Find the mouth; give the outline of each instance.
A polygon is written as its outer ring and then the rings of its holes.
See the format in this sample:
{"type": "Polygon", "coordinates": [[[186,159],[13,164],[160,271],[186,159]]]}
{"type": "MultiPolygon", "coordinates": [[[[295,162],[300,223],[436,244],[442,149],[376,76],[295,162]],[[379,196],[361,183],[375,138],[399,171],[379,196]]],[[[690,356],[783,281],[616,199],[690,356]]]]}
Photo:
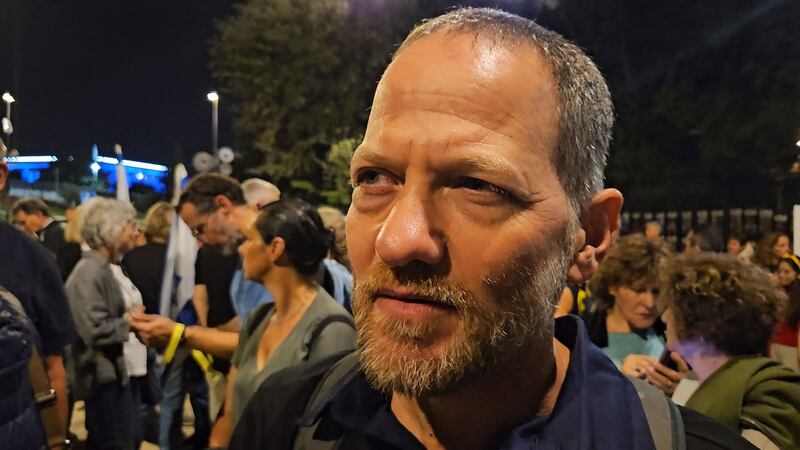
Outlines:
{"type": "Polygon", "coordinates": [[[409,290],[383,289],[377,291],[374,297],[375,307],[383,313],[398,319],[415,321],[420,320],[427,320],[446,315],[458,313],[456,308],[432,297],[419,294],[409,290]]]}

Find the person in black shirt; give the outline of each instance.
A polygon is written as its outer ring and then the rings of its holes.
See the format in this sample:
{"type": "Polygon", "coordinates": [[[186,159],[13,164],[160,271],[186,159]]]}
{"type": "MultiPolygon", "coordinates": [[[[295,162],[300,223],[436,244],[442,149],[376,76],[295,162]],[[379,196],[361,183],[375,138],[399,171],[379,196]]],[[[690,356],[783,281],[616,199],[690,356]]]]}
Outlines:
{"type": "Polygon", "coordinates": [[[12,211],[15,223],[24,228],[26,232],[36,236],[53,256],[57,255],[58,251],[65,243],[64,229],[50,214],[47,204],[39,198],[26,198],[20,200],[13,206],[12,211]]]}
{"type": "MultiPolygon", "coordinates": [[[[51,386],[55,389],[59,412],[65,429],[67,425],[67,385],[63,359],[64,349],[75,340],[76,336],[74,325],[60,276],[54,259],[44,247],[14,227],[0,220],[0,284],[17,297],[41,338],[44,360],[51,386]]],[[[7,181],[8,168],[3,159],[2,143],[0,141],[0,192],[7,181]]]]}
{"type": "Polygon", "coordinates": [[[83,242],[80,232],[80,228],[81,206],[72,209],[68,215],[68,222],[65,231],[65,236],[66,242],[58,251],[56,255],[56,261],[63,281],[65,282],[82,256],[83,250],[82,246],[83,242]]]}
{"type": "MultiPolygon", "coordinates": [[[[239,257],[237,253],[225,253],[219,247],[211,246],[203,246],[198,251],[195,267],[195,296],[193,300],[195,304],[201,325],[211,328],[216,328],[228,331],[238,331],[238,321],[235,320],[236,314],[230,294],[230,285],[235,271],[238,265],[239,257]],[[198,296],[198,288],[206,292],[198,296]]],[[[230,366],[228,358],[214,358],[214,367],[226,374],[230,366]]]]}
{"type": "Polygon", "coordinates": [[[162,281],[164,272],[168,238],[174,209],[169,203],[161,201],[154,204],[147,212],[143,224],[143,232],[147,241],[145,245],[136,248],[127,254],[122,261],[121,266],[142,295],[146,314],[159,314],[159,307],[162,281]]]}

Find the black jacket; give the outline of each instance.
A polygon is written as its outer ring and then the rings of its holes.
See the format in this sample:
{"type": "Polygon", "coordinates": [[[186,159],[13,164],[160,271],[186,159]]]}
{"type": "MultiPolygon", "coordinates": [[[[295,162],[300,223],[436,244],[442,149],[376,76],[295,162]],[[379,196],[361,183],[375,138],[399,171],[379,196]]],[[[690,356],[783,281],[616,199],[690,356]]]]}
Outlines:
{"type": "Polygon", "coordinates": [[[59,250],[65,245],[65,233],[63,228],[57,221],[53,220],[53,221],[37,233],[37,235],[43,244],[52,255],[57,255],[59,250]]]}
{"type": "MultiPolygon", "coordinates": [[[[606,321],[608,310],[603,308],[592,308],[592,310],[587,312],[581,316],[586,326],[590,339],[597,347],[602,348],[608,347],[608,333],[606,325],[606,321]]],[[[662,322],[660,318],[657,318],[652,327],[658,336],[665,337],[666,325],[662,322]]]]}

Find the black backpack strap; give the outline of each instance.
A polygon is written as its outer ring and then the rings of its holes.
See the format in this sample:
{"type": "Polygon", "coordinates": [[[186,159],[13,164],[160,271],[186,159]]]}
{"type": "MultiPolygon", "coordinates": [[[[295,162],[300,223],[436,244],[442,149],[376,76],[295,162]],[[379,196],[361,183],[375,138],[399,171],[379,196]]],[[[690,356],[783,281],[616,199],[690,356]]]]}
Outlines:
{"type": "Polygon", "coordinates": [[[360,371],[360,352],[355,351],[345,356],[329,369],[320,381],[310,397],[304,414],[297,423],[299,427],[294,442],[293,450],[299,450],[313,449],[315,450],[354,449],[368,448],[360,435],[345,435],[341,439],[333,441],[318,441],[313,438],[319,424],[319,417],[331,396],[335,394],[334,389],[344,385],[360,371]]]}
{"type": "Polygon", "coordinates": [[[629,378],[638,394],[647,419],[651,434],[657,450],[686,450],[685,432],[681,415],[677,406],[657,388],[642,380],[634,378],[629,378]]]}
{"type": "Polygon", "coordinates": [[[244,328],[247,334],[248,335],[252,335],[271,310],[273,309],[275,303],[268,303],[257,306],[251,313],[247,320],[244,328]]]}
{"type": "Polygon", "coordinates": [[[307,360],[311,351],[312,347],[326,327],[331,324],[336,323],[345,323],[355,330],[355,325],[351,316],[343,314],[335,314],[333,315],[325,316],[317,321],[310,332],[304,338],[303,344],[305,351],[304,360],[307,360]]]}

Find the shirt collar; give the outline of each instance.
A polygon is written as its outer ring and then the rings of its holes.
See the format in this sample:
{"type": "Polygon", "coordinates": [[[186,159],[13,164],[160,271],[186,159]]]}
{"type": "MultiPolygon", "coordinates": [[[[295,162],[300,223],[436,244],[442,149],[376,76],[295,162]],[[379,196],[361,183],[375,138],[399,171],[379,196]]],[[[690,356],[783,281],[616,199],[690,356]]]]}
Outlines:
{"type": "MultiPolygon", "coordinates": [[[[550,416],[536,418],[514,429],[506,438],[500,449],[539,448],[585,448],[654,449],[652,439],[638,395],[632,385],[600,350],[591,343],[581,320],[573,316],[563,316],[555,321],[555,337],[570,350],[570,360],[565,379],[553,410],[550,416]]],[[[377,443],[379,447],[421,448],[420,444],[397,420],[389,409],[389,397],[373,389],[360,370],[356,370],[331,389],[327,397],[297,423],[307,427],[319,420],[316,437],[323,440],[333,440],[346,433],[360,433],[369,441],[377,443]]]]}

